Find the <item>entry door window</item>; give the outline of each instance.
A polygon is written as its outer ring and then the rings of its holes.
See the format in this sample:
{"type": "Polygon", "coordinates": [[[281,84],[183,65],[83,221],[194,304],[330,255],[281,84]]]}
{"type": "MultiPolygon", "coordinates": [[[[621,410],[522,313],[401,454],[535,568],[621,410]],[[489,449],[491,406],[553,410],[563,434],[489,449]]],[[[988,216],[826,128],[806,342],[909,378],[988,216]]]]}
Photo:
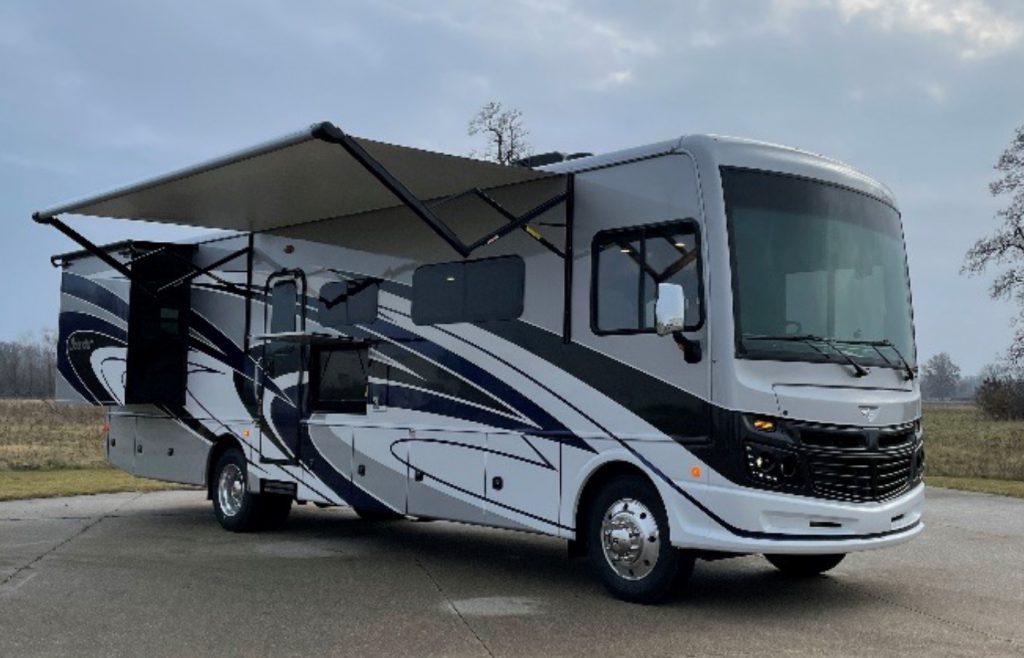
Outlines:
{"type": "Polygon", "coordinates": [[[294,279],[276,283],[271,290],[270,307],[271,305],[270,333],[284,333],[296,331],[297,305],[297,287],[294,279]]]}

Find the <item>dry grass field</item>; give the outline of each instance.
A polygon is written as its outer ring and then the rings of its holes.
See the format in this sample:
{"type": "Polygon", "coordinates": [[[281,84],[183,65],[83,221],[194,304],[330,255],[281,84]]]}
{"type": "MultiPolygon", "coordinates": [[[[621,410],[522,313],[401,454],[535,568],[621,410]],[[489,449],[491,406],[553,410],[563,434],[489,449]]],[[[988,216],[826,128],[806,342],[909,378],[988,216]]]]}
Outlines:
{"type": "Polygon", "coordinates": [[[975,405],[927,404],[924,410],[923,417],[928,475],[1024,481],[1024,421],[994,421],[986,418],[975,405]]]}
{"type": "Polygon", "coordinates": [[[0,500],[109,492],[179,488],[175,485],[137,478],[112,468],[106,463],[102,433],[104,409],[96,407],[54,405],[51,401],[31,400],[0,400],[0,500]]]}
{"type": "MultiPolygon", "coordinates": [[[[104,410],[96,407],[59,406],[41,400],[0,400],[0,500],[18,497],[50,496],[173,487],[164,483],[136,478],[106,466],[102,436],[104,410]]],[[[928,481],[936,485],[1024,497],[1024,422],[988,420],[974,405],[925,405],[924,418],[928,481]]]]}
{"type": "Polygon", "coordinates": [[[32,400],[0,400],[0,471],[48,470],[97,468],[106,466],[102,436],[102,426],[105,421],[104,409],[97,407],[56,405],[50,401],[32,400]]]}

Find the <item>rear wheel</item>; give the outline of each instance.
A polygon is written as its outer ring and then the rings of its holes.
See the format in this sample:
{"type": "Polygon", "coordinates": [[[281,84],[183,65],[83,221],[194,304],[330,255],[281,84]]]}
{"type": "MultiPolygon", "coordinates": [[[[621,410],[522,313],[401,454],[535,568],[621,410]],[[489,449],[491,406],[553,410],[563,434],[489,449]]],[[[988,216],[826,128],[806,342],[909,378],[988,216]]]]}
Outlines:
{"type": "Polygon", "coordinates": [[[799,555],[780,555],[766,554],[765,558],[774,566],[786,575],[796,577],[810,577],[822,574],[834,568],[845,558],[845,554],[799,555]]]}
{"type": "Polygon", "coordinates": [[[230,448],[221,455],[214,469],[214,475],[212,496],[215,514],[222,527],[233,532],[250,532],[282,525],[290,512],[292,500],[290,496],[251,493],[247,491],[247,464],[241,451],[235,448],[230,448]]]}
{"type": "Polygon", "coordinates": [[[614,478],[598,493],[591,505],[587,529],[591,563],[608,589],[614,596],[627,601],[648,604],[660,602],[669,596],[677,586],[692,573],[695,558],[671,545],[667,517],[661,499],[653,485],[643,477],[628,475],[614,478]]]}

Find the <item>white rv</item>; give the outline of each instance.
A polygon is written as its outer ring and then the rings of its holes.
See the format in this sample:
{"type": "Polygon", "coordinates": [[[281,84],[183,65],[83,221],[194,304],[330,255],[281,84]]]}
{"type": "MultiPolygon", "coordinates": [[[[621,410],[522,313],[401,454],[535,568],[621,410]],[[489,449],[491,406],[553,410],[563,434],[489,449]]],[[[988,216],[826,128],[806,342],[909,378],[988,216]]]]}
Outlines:
{"type": "Polygon", "coordinates": [[[230,531],[252,530],[282,524],[293,501],[352,506],[362,517],[443,519],[543,533],[567,539],[571,554],[587,554],[611,592],[630,601],[657,601],[690,573],[695,559],[758,553],[787,574],[808,575],[830,570],[846,553],[898,544],[921,533],[924,464],[910,290],[899,214],[889,189],[844,164],[794,149],[723,137],[693,136],[538,168],[509,167],[352,137],[327,122],[277,141],[119,190],[36,213],[35,220],[63,231],[85,249],[53,258],[62,269],[58,398],[109,407],[108,461],[141,476],[207,486],[219,522],[230,531]],[[98,247],[62,221],[69,214],[171,223],[228,230],[214,238],[175,244],[129,241],[98,247]]]}

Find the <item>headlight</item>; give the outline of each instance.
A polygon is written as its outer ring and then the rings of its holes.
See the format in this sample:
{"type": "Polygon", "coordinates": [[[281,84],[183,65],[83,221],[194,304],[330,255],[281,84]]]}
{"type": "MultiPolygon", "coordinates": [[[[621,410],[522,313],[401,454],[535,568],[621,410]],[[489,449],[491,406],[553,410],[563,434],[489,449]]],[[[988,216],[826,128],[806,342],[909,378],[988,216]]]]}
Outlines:
{"type": "Polygon", "coordinates": [[[760,484],[770,486],[801,486],[803,482],[800,458],[796,453],[786,450],[757,443],[749,443],[745,444],[747,472],[749,477],[760,484]]]}

